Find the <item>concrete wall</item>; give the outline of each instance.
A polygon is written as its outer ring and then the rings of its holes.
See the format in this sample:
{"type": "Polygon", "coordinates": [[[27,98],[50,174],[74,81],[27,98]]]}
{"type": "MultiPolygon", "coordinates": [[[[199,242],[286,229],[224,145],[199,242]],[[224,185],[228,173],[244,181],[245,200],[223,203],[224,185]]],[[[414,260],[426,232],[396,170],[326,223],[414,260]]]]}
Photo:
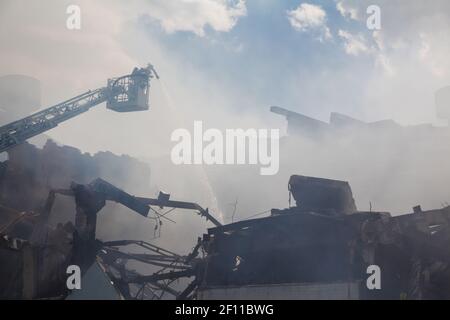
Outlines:
{"type": "Polygon", "coordinates": [[[355,300],[360,298],[360,286],[359,282],[337,282],[335,283],[294,284],[264,285],[260,285],[236,287],[223,287],[207,288],[199,290],[197,298],[200,300],[217,300],[221,299],[242,300],[248,299],[263,300],[355,300]]]}

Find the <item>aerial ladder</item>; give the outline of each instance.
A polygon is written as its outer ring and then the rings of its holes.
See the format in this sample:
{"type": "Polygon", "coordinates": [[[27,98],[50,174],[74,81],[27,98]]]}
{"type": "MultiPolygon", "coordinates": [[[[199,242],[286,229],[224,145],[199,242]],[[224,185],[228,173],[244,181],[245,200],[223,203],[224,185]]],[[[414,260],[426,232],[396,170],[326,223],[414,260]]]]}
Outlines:
{"type": "Polygon", "coordinates": [[[148,110],[149,106],[148,102],[149,96],[150,79],[155,77],[159,80],[159,76],[151,63],[144,68],[134,68],[131,74],[126,75],[116,78],[108,79],[106,87],[88,91],[84,93],[65,101],[21,119],[0,127],[0,153],[22,143],[28,139],[47,131],[55,127],[61,123],[77,116],[106,101],[106,107],[117,112],[131,112],[148,110]]]}

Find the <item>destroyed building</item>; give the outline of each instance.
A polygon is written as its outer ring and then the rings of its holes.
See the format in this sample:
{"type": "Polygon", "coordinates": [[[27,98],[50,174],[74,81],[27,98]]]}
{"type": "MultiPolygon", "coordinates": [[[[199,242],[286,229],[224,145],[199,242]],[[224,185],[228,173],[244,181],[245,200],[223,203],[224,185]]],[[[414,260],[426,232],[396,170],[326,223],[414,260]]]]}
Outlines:
{"type": "MultiPolygon", "coordinates": [[[[221,174],[213,187],[219,197],[232,191],[243,198],[235,201],[231,223],[222,220],[212,211],[195,202],[172,199],[170,193],[160,191],[156,199],[148,196],[150,173],[148,166],[128,156],[116,156],[108,152],[87,155],[74,148],[48,141],[41,149],[29,144],[27,140],[105,101],[107,108],[119,112],[148,110],[149,80],[157,75],[152,64],[124,76],[109,79],[106,86],[83,94],[1,127],[1,151],[8,151],[8,159],[0,165],[0,297],[11,299],[62,299],[91,298],[162,299],[168,297],[182,299],[450,299],[450,256],[447,249],[450,244],[450,206],[442,205],[440,209],[422,210],[433,206],[410,197],[409,201],[415,201],[412,213],[391,214],[380,210],[380,198],[391,196],[404,206],[403,199],[387,191],[391,184],[384,181],[375,209],[368,200],[369,210],[362,210],[347,181],[357,180],[360,174],[339,181],[315,176],[336,177],[332,161],[340,162],[339,170],[347,163],[352,173],[369,164],[382,164],[379,168],[370,166],[371,176],[403,174],[420,182],[409,170],[424,167],[421,162],[431,153],[434,160],[442,150],[441,145],[430,145],[430,141],[449,135],[449,129],[426,126],[403,127],[391,121],[365,123],[340,114],[332,114],[329,124],[280,108],[271,109],[287,117],[289,136],[283,138],[282,159],[283,172],[275,178],[265,177],[253,178],[253,171],[245,167],[245,174],[221,174]],[[119,232],[114,239],[102,239],[97,233],[103,227],[99,219],[100,211],[111,213],[118,208],[107,206],[113,201],[139,219],[154,219],[154,233],[161,230],[163,219],[176,223],[167,216],[175,209],[192,210],[214,226],[199,236],[189,252],[175,252],[146,239],[138,239],[138,225],[132,226],[133,238],[122,238],[125,234],[119,232]],[[66,284],[68,265],[80,267],[89,292],[71,290],[66,284]],[[385,163],[379,160],[386,155],[386,146],[378,153],[364,147],[368,141],[370,149],[388,142],[397,149],[385,163]],[[367,283],[370,270],[381,271],[382,283],[372,287],[367,283]],[[323,171],[319,174],[291,175],[304,169],[323,171]],[[256,206],[270,206],[268,210],[253,215],[256,206]],[[386,163],[397,167],[386,171],[386,163]],[[283,193],[287,201],[280,205],[283,193]],[[337,156],[334,150],[345,150],[337,156]],[[412,141],[420,147],[411,148],[412,141]],[[288,180],[288,190],[282,187],[288,180]],[[138,262],[146,267],[136,268],[138,262]],[[409,154],[416,156],[405,161],[409,154]]],[[[435,183],[429,189],[444,201],[450,197],[446,188],[439,190],[435,183]]],[[[365,188],[372,188],[377,177],[364,180],[365,188]]],[[[405,190],[412,185],[398,179],[405,190]]],[[[447,185],[446,175],[435,170],[447,185]]],[[[121,224],[117,228],[122,230],[127,227],[121,224]]]]}
{"type": "MultiPolygon", "coordinates": [[[[71,183],[70,189],[51,189],[41,210],[20,212],[2,207],[2,230],[1,252],[3,264],[2,293],[6,298],[64,298],[68,293],[64,285],[65,266],[76,261],[88,275],[93,273],[91,266],[96,266],[97,274],[102,273],[110,279],[115,291],[127,299],[152,299],[160,297],[165,293],[179,299],[424,299],[448,299],[450,290],[450,256],[446,249],[450,244],[449,207],[427,211],[416,205],[412,213],[394,216],[384,211],[358,211],[349,183],[343,181],[295,175],[290,177],[288,190],[296,202],[294,206],[283,209],[272,209],[269,217],[244,220],[224,225],[214,218],[214,214],[194,203],[172,201],[169,194],[162,194],[156,199],[133,196],[100,179],[84,184],[71,183]],[[147,216],[151,206],[184,208],[194,210],[215,224],[198,242],[192,252],[184,254],[175,253],[147,242],[136,240],[99,241],[95,235],[96,215],[105,204],[105,199],[118,202],[143,216],[147,216]],[[74,196],[78,217],[74,224],[60,224],[53,228],[43,219],[52,207],[56,193],[74,196]],[[382,271],[383,286],[377,291],[367,288],[368,266],[378,266],[382,271]],[[131,260],[161,268],[153,273],[139,272],[128,266],[131,260]],[[174,281],[185,278],[190,279],[183,291],[172,288],[174,281]],[[136,253],[127,249],[131,245],[137,245],[148,252],[136,253]],[[157,289],[162,293],[155,295],[157,289]]],[[[22,148],[30,148],[35,152],[45,154],[44,150],[25,144],[22,148]]],[[[50,142],[47,148],[61,149],[50,142]]],[[[38,158],[24,157],[39,164],[38,158]]]]}
{"type": "Polygon", "coordinates": [[[256,218],[237,217],[235,222],[223,225],[214,217],[214,213],[194,203],[172,201],[169,194],[161,193],[157,199],[146,198],[150,172],[147,166],[127,156],[119,157],[107,152],[91,155],[82,153],[76,149],[48,141],[42,149],[25,143],[10,150],[8,160],[1,164],[0,184],[1,196],[1,241],[0,259],[4,262],[1,282],[3,298],[53,298],[76,297],[76,292],[70,294],[65,286],[65,266],[75,261],[82,266],[84,277],[107,278],[103,294],[109,297],[112,291],[124,299],[155,299],[169,296],[180,299],[405,299],[448,299],[450,290],[450,258],[446,249],[450,243],[449,217],[450,209],[447,205],[440,209],[424,210],[419,206],[415,206],[412,213],[397,215],[375,210],[358,210],[349,182],[304,176],[290,176],[287,192],[293,199],[285,209],[271,209],[269,216],[256,218]],[[148,242],[135,239],[100,241],[96,235],[97,214],[107,200],[113,200],[146,217],[151,206],[158,209],[175,207],[194,210],[216,225],[199,239],[192,252],[176,253],[148,242]],[[44,213],[52,211],[63,215],[74,202],[78,216],[86,217],[69,223],[52,223],[44,213]],[[382,271],[382,289],[372,290],[367,288],[368,266],[378,266],[382,271]],[[57,193],[69,196],[56,210],[51,210],[57,193]],[[136,270],[130,262],[142,263],[154,267],[136,270]],[[188,279],[181,288],[173,285],[180,279],[188,279]],[[130,250],[129,246],[137,246],[144,251],[130,250]]]}
{"type": "Polygon", "coordinates": [[[450,207],[435,210],[425,211],[416,206],[413,213],[392,217],[388,212],[361,212],[356,209],[349,184],[342,181],[300,176],[291,176],[289,186],[297,205],[286,209],[273,209],[269,217],[246,220],[211,229],[205,237],[209,259],[203,282],[199,288],[199,297],[207,299],[222,298],[247,299],[449,299],[450,269],[448,248],[450,237],[448,219],[450,215],[450,207]],[[366,283],[368,277],[367,268],[373,264],[382,270],[382,287],[378,290],[369,290],[366,283]]]}
{"type": "Polygon", "coordinates": [[[450,242],[450,207],[432,210],[424,210],[419,206],[413,207],[413,212],[393,217],[387,212],[357,211],[349,184],[343,181],[293,175],[289,181],[289,190],[296,202],[295,206],[284,209],[272,209],[270,216],[222,225],[206,210],[195,204],[169,200],[170,196],[162,194],[156,199],[128,196],[106,183],[99,181],[81,188],[94,191],[93,196],[124,194],[121,203],[139,211],[141,205],[150,205],[192,208],[215,224],[198,242],[193,251],[184,256],[141,241],[119,240],[99,243],[98,262],[118,291],[127,299],[144,299],[157,297],[153,291],[159,290],[181,299],[448,299],[450,290],[450,256],[447,249],[450,242]],[[143,274],[127,268],[127,262],[133,260],[160,266],[162,270],[149,274],[143,274]],[[381,270],[382,285],[372,289],[368,284],[369,270],[374,267],[381,270]],[[191,282],[181,291],[174,290],[171,284],[181,278],[190,278],[191,282]],[[125,250],[128,245],[143,246],[149,253],[136,254],[125,250]]]}
{"type": "Polygon", "coordinates": [[[338,112],[331,112],[329,122],[325,122],[294,111],[275,106],[272,106],[270,110],[274,113],[284,116],[287,121],[287,133],[291,136],[299,136],[313,138],[324,138],[332,135],[341,134],[348,134],[363,133],[389,135],[393,137],[400,135],[411,136],[415,134],[424,134],[429,136],[430,132],[436,136],[448,136],[450,133],[448,126],[444,126],[438,127],[428,123],[405,126],[398,123],[391,119],[382,120],[371,122],[366,122],[338,112]]]}
{"type": "Polygon", "coordinates": [[[41,149],[27,143],[21,145],[8,152],[8,160],[1,163],[0,188],[0,200],[2,204],[20,210],[34,210],[47,195],[51,188],[66,188],[73,180],[82,183],[87,183],[98,177],[104,178],[121,187],[130,189],[134,192],[148,190],[150,181],[150,168],[145,164],[126,155],[118,156],[108,152],[101,152],[91,155],[69,146],[60,146],[49,139],[41,149]]]}
{"type": "MultiPolygon", "coordinates": [[[[100,152],[94,155],[84,154],[72,147],[58,145],[49,139],[42,150],[26,142],[8,152],[9,159],[0,164],[0,233],[2,237],[2,249],[0,249],[0,258],[2,264],[0,296],[4,298],[33,298],[47,296],[64,291],[65,286],[61,279],[50,279],[45,277],[65,276],[64,264],[59,264],[57,259],[69,259],[67,252],[71,251],[73,227],[66,223],[75,221],[73,200],[63,197],[58,199],[58,206],[51,216],[47,217],[49,226],[44,228],[48,231],[48,244],[47,251],[40,251],[35,247],[41,240],[35,230],[42,218],[40,210],[45,207],[50,190],[67,188],[74,181],[83,184],[90,182],[98,177],[102,177],[126,189],[142,192],[149,189],[150,171],[148,166],[128,156],[117,156],[108,152],[100,152]],[[36,267],[37,253],[48,258],[42,268],[42,278],[36,284],[34,279],[39,271],[36,267]],[[58,269],[48,268],[49,265],[55,265],[58,269]],[[58,283],[56,289],[51,283],[58,283]]],[[[121,210],[113,207],[112,210],[121,210]]]]}
{"type": "Polygon", "coordinates": [[[273,108],[275,120],[281,114],[282,125],[287,123],[287,135],[281,136],[279,149],[280,171],[274,176],[260,176],[254,166],[208,166],[206,170],[226,222],[231,222],[233,215],[235,220],[245,218],[254,214],[268,210],[272,207],[283,207],[289,204],[284,188],[276,188],[272,186],[283,186],[292,174],[298,172],[311,176],[328,177],[351,181],[356,203],[359,208],[369,211],[370,207],[382,210],[388,207],[393,215],[404,213],[418,202],[427,207],[440,207],[446,204],[450,196],[446,183],[450,177],[450,166],[443,165],[442,161],[450,152],[450,128],[446,126],[435,126],[430,124],[414,125],[401,125],[390,119],[373,122],[359,120],[343,114],[332,113],[329,121],[318,120],[298,112],[280,108],[273,108]]]}

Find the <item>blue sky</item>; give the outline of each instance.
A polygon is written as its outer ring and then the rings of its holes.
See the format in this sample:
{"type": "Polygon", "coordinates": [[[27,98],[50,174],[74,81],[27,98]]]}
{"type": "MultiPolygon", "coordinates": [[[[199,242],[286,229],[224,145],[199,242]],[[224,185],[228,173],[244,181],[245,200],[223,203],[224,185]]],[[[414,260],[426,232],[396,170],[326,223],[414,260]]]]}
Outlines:
{"type": "MultiPolygon", "coordinates": [[[[218,32],[207,26],[205,36],[199,37],[191,32],[185,31],[167,34],[155,20],[142,18],[140,22],[142,28],[148,29],[149,39],[155,39],[180,60],[184,60],[223,84],[224,88],[233,87],[244,96],[250,94],[257,96],[262,108],[267,108],[269,104],[277,104],[302,111],[315,113],[312,106],[305,106],[297,100],[303,91],[307,96],[309,88],[303,89],[301,84],[295,85],[297,81],[319,74],[327,74],[328,81],[336,74],[342,74],[348,69],[363,68],[371,63],[369,57],[349,57],[345,52],[340,41],[336,37],[330,41],[320,42],[313,35],[296,31],[290,24],[286,16],[287,10],[293,10],[299,5],[300,1],[251,1],[247,3],[247,15],[239,20],[229,32],[218,32]]],[[[313,3],[322,7],[327,13],[327,22],[332,31],[344,27],[353,31],[367,32],[365,24],[348,21],[340,15],[333,1],[314,1],[313,3]]],[[[347,100],[354,105],[358,99],[359,86],[364,86],[364,73],[347,74],[346,81],[350,81],[354,89],[352,97],[347,100]]],[[[250,108],[259,106],[246,106],[238,105],[229,108],[250,108]]],[[[319,95],[322,88],[317,88],[319,95]]]]}

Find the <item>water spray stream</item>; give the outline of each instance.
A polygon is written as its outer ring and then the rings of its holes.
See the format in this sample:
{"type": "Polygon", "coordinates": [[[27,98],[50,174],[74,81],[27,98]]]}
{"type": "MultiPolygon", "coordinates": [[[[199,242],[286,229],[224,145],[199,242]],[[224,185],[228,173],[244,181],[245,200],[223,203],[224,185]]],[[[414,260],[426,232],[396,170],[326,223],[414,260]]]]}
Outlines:
{"type": "MultiPolygon", "coordinates": [[[[224,223],[224,215],[220,209],[218,205],[217,197],[215,195],[212,187],[210,183],[209,178],[203,166],[200,166],[199,172],[206,188],[213,208],[211,208],[213,213],[217,214],[220,221],[224,223]]],[[[171,95],[167,86],[162,79],[159,79],[163,95],[166,101],[166,104],[169,108],[172,115],[175,120],[176,127],[183,127],[186,123],[185,119],[181,117],[182,113],[177,111],[171,95]]]]}

